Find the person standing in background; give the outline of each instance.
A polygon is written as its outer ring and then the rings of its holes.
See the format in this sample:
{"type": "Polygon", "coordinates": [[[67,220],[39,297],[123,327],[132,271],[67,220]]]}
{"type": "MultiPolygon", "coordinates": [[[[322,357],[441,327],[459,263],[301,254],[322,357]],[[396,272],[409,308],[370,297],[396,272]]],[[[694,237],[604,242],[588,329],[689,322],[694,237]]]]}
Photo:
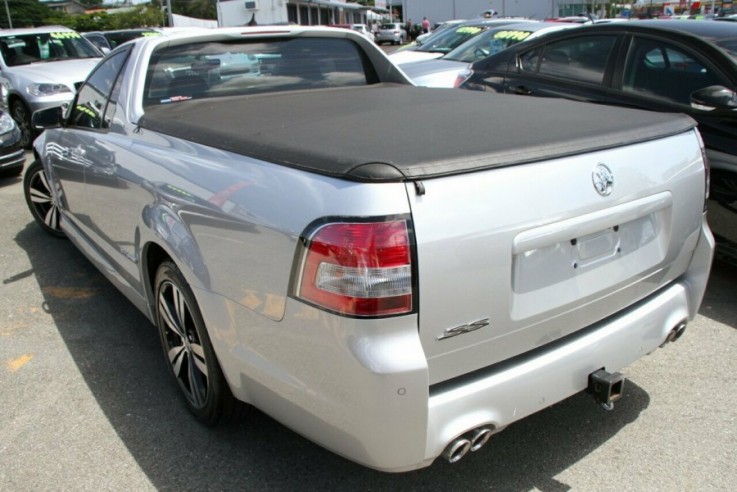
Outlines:
{"type": "Polygon", "coordinates": [[[426,18],[428,17],[423,17],[422,24],[422,29],[423,33],[429,33],[430,31],[430,21],[426,18]]]}

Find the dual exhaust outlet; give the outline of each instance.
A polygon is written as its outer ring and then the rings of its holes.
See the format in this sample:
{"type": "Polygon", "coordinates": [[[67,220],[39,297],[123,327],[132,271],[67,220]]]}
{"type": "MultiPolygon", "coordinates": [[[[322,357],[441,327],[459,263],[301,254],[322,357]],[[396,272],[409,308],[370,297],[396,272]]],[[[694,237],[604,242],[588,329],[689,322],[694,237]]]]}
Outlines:
{"type": "Polygon", "coordinates": [[[455,463],[464,457],[469,451],[474,452],[482,448],[489,440],[493,432],[493,427],[488,426],[482,426],[472,430],[450,442],[441,455],[450,463],[455,463]]]}
{"type": "MultiPolygon", "coordinates": [[[[612,410],[614,402],[620,399],[623,394],[625,377],[619,373],[610,373],[602,368],[590,374],[586,391],[607,410],[612,410]]],[[[450,463],[455,463],[462,459],[469,451],[474,452],[482,448],[489,440],[494,431],[493,426],[485,425],[474,429],[456,438],[447,445],[442,454],[443,458],[450,463]]],[[[669,333],[662,345],[673,342],[680,338],[685,331],[686,325],[685,321],[678,323],[669,333]]]]}

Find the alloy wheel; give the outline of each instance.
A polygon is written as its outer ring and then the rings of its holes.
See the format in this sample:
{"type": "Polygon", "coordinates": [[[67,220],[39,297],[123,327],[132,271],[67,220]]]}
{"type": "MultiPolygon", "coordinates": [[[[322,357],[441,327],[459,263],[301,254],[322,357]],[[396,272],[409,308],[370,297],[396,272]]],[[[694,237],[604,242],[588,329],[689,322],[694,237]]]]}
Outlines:
{"type": "Polygon", "coordinates": [[[167,280],[160,285],[158,298],[159,310],[159,320],[165,352],[174,376],[189,402],[195,408],[203,408],[207,402],[209,387],[209,372],[208,363],[202,343],[200,334],[196,325],[189,305],[183,293],[177,285],[167,280]]]}
{"type": "Polygon", "coordinates": [[[53,193],[51,185],[45,172],[43,167],[39,161],[35,161],[28,169],[24,181],[24,190],[27,204],[33,215],[35,220],[45,231],[54,236],[63,237],[64,234],[60,227],[60,211],[53,193]]]}

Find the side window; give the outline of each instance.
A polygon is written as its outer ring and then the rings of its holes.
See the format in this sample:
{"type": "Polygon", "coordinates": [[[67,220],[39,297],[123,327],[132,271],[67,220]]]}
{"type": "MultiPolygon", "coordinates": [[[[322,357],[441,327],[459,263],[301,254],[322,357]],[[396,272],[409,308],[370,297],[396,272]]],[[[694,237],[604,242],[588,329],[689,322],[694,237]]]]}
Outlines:
{"type": "Polygon", "coordinates": [[[635,37],[630,45],[625,66],[623,85],[623,91],[664,99],[674,103],[686,105],[690,104],[690,94],[699,89],[713,85],[727,85],[717,74],[695,56],[684,49],[659,40],[635,37]]]}
{"type": "Polygon", "coordinates": [[[605,73],[608,61],[616,42],[616,36],[588,36],[564,40],[546,45],[540,59],[538,73],[544,75],[548,75],[572,80],[599,84],[603,83],[605,73]]]}
{"type": "MultiPolygon", "coordinates": [[[[122,68],[128,58],[129,50],[125,50],[113,55],[99,64],[79,91],[74,108],[72,109],[69,121],[69,126],[92,129],[108,129],[113,115],[107,111],[108,102],[114,87],[118,87],[120,82],[116,83],[122,68]]],[[[111,108],[114,112],[114,101],[111,108]]]]}
{"type": "Polygon", "coordinates": [[[533,73],[537,72],[539,62],[542,51],[542,47],[539,47],[525,53],[521,54],[519,58],[520,64],[520,70],[523,72],[533,73]]]}

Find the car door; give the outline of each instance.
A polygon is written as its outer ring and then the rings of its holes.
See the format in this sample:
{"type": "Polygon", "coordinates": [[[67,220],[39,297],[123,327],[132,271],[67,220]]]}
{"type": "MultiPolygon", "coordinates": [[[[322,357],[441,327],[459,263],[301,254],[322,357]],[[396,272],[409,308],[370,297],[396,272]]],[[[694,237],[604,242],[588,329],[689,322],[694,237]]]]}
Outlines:
{"type": "Polygon", "coordinates": [[[708,148],[733,155],[737,154],[734,141],[737,136],[737,116],[734,111],[714,110],[710,108],[699,109],[691,105],[691,95],[698,90],[713,86],[723,86],[733,91],[737,90],[737,85],[719,66],[733,61],[725,60],[712,60],[691,46],[659,36],[635,34],[626,39],[626,49],[622,50],[623,61],[620,66],[625,67],[615,78],[614,84],[617,89],[615,103],[634,106],[650,110],[669,112],[685,112],[698,121],[700,132],[708,148]]]}
{"type": "Polygon", "coordinates": [[[62,130],[51,130],[43,150],[45,159],[51,167],[55,180],[59,184],[61,205],[65,212],[67,218],[83,232],[89,227],[89,207],[87,203],[86,179],[87,171],[94,163],[94,147],[87,135],[102,132],[102,115],[115,78],[127,56],[125,53],[120,53],[99,64],[90,74],[86,82],[80,89],[70,109],[62,130]]]}
{"type": "Polygon", "coordinates": [[[582,101],[608,102],[614,60],[622,38],[620,33],[605,32],[601,33],[571,36],[539,44],[529,49],[518,53],[515,65],[506,74],[504,84],[504,92],[517,94],[550,97],[561,97],[582,101]]]}
{"type": "Polygon", "coordinates": [[[115,260],[114,248],[104,248],[110,237],[105,230],[110,227],[109,218],[110,210],[120,210],[110,199],[116,193],[103,193],[105,198],[100,199],[101,189],[114,190],[121,186],[116,176],[118,165],[120,141],[124,141],[112,131],[121,83],[120,74],[128,59],[130,49],[124,49],[110,55],[95,68],[78,92],[66,121],[64,130],[54,142],[50,158],[55,175],[74,175],[78,180],[81,175],[84,185],[81,191],[77,188],[73,197],[67,197],[75,205],[71,212],[76,226],[94,244],[101,246],[108,260],[115,260]]]}

